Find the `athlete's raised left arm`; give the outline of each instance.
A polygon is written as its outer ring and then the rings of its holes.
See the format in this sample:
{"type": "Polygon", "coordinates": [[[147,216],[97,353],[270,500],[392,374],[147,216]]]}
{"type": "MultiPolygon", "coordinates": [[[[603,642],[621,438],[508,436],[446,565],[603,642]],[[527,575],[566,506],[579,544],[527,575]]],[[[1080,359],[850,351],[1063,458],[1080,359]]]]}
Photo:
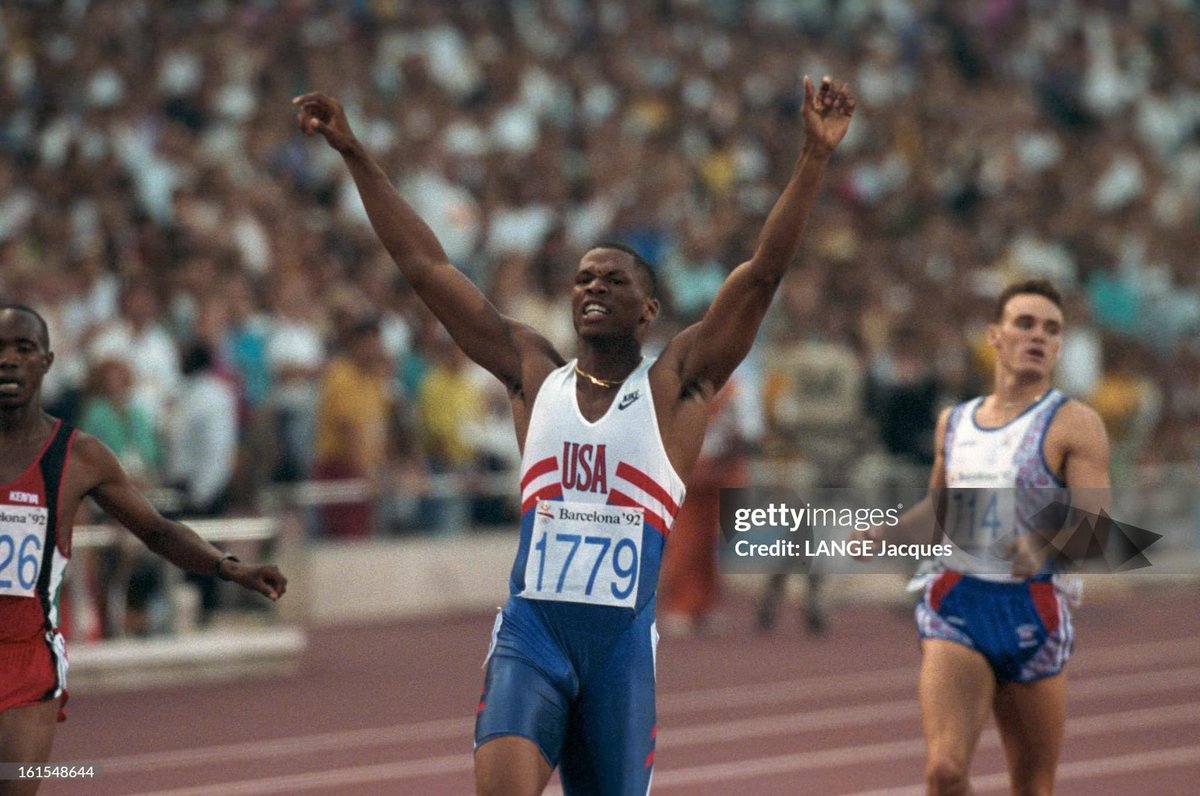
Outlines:
{"type": "Polygon", "coordinates": [[[680,379],[685,389],[697,384],[704,391],[719,389],[750,350],[762,320],[787,269],[795,256],[828,159],[847,131],[855,106],[855,99],[845,83],[824,77],[816,90],[806,76],[803,110],[805,133],[801,152],[788,183],[766,219],[753,256],[730,274],[700,321],[680,334],[672,344],[678,348],[680,379]]]}
{"type": "Polygon", "coordinates": [[[93,485],[88,494],[101,508],[145,543],[150,550],[185,570],[199,574],[219,575],[277,601],[286,591],[287,580],[275,565],[243,563],[227,558],[223,552],[202,538],[187,526],[163,517],[137,488],[110,449],[94,437],[79,432],[72,446],[74,466],[86,468],[85,482],[93,485]]]}

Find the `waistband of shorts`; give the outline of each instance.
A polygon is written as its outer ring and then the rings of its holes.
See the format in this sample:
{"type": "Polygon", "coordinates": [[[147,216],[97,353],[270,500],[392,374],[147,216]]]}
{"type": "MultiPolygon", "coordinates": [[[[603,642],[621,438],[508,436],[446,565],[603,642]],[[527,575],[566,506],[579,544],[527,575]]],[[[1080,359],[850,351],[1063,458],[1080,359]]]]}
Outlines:
{"type": "Polygon", "coordinates": [[[961,574],[961,579],[957,585],[972,589],[1000,593],[1009,593],[1026,589],[1037,583],[1052,583],[1052,576],[1047,574],[1021,580],[1003,581],[980,578],[964,573],[954,573],[948,570],[946,574],[961,574]]]}
{"type": "Polygon", "coordinates": [[[58,635],[60,631],[56,628],[51,631],[39,631],[37,634],[22,638],[16,639],[11,639],[0,637],[0,647],[13,647],[35,643],[44,643],[47,639],[48,635],[58,635]]]}

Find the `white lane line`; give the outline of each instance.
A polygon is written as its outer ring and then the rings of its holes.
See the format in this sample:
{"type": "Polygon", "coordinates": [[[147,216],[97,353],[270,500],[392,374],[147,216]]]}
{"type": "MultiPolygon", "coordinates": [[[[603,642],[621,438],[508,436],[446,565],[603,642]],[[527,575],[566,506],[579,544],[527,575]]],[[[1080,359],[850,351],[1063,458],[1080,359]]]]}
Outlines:
{"type": "Polygon", "coordinates": [[[466,746],[473,731],[473,719],[455,718],[355,730],[348,730],[267,740],[242,742],[189,749],[172,750],[104,758],[101,763],[106,773],[138,773],[176,767],[279,758],[283,755],[308,755],[351,748],[364,748],[416,741],[461,739],[466,746]]]}
{"type": "MultiPolygon", "coordinates": [[[[1158,769],[1200,764],[1200,744],[1148,752],[1140,752],[1102,758],[1061,763],[1057,769],[1056,784],[1099,777],[1142,772],[1158,769]]],[[[972,777],[971,784],[976,793],[993,792],[1008,792],[1010,785],[1007,771],[972,777]]],[[[923,796],[926,792],[925,785],[915,785],[858,792],[847,796],[923,796]]]]}
{"type": "MultiPolygon", "coordinates": [[[[211,796],[216,793],[225,796],[258,796],[277,793],[284,794],[315,790],[336,794],[341,786],[379,782],[391,782],[419,777],[463,772],[471,768],[471,757],[467,755],[452,755],[416,761],[357,766],[239,781],[214,783],[200,786],[138,794],[133,796],[211,796]]],[[[391,787],[388,792],[403,792],[391,787]]]]}
{"type": "MultiPolygon", "coordinates": [[[[757,778],[770,775],[825,768],[897,761],[924,757],[924,742],[918,738],[852,746],[673,769],[655,769],[655,789],[757,778]]],[[[471,755],[452,755],[412,761],[331,769],[308,773],[209,784],[195,787],[143,793],[135,796],[205,796],[215,792],[232,796],[263,796],[274,793],[287,793],[346,785],[400,780],[470,771],[471,755]]],[[[1068,721],[1067,737],[1092,736],[1197,722],[1200,717],[1200,701],[1186,704],[1116,712],[1068,721]]],[[[981,737],[980,748],[1000,747],[999,735],[991,728],[981,737]]],[[[562,795],[553,785],[546,792],[546,796],[562,795]]],[[[1062,770],[1071,772],[1075,770],[1063,765],[1062,770]]]]}
{"type": "MultiPolygon", "coordinates": [[[[674,769],[656,769],[654,776],[656,789],[756,778],[762,776],[838,766],[860,766],[865,763],[885,762],[924,757],[924,744],[921,738],[880,744],[870,744],[674,769]]],[[[1102,735],[1183,724],[1200,724],[1200,701],[1187,704],[1122,711],[1067,721],[1068,747],[1071,738],[1102,735]]],[[[1150,757],[1152,752],[1105,759],[1123,761],[1109,773],[1140,770],[1124,767],[1150,757]]],[[[1080,778],[1089,761],[1060,765],[1060,777],[1080,778]]],[[[993,729],[986,730],[980,741],[980,748],[1000,748],[999,734],[993,729]]],[[[1187,754],[1165,755],[1158,766],[1182,765],[1193,761],[1187,754]]],[[[882,792],[870,796],[907,796],[915,785],[882,792]]],[[[924,793],[924,787],[920,786],[916,793],[924,793]]],[[[1199,751],[1200,747],[1185,747],[1199,751]]],[[[545,796],[555,796],[548,790],[545,796]]],[[[1006,773],[1003,787],[1007,787],[1006,773]]]]}
{"type": "MultiPolygon", "coordinates": [[[[326,752],[379,747],[418,741],[461,740],[465,745],[472,736],[473,722],[466,718],[441,720],[206,747],[102,758],[96,761],[109,774],[137,773],[172,768],[280,758],[284,756],[310,756],[326,752]]],[[[815,710],[804,710],[746,719],[716,721],[693,726],[663,727],[658,738],[660,747],[685,746],[737,738],[767,737],[786,732],[818,731],[844,727],[868,727],[886,721],[900,721],[917,715],[917,704],[913,698],[815,710]]],[[[1136,696],[1192,687],[1200,680],[1200,666],[1156,671],[1151,678],[1145,672],[1073,679],[1068,684],[1071,700],[1118,695],[1136,696]]],[[[818,693],[829,694],[830,678],[814,678],[821,681],[818,693]]],[[[729,701],[725,708],[746,707],[746,701],[729,701]]],[[[915,682],[915,673],[905,669],[906,681],[915,682]]]]}
{"type": "MultiPolygon", "coordinates": [[[[709,709],[720,710],[735,705],[777,704],[798,694],[837,697],[910,686],[915,690],[916,672],[914,665],[862,672],[846,673],[773,681],[766,683],[749,683],[691,691],[659,693],[658,708],[660,715],[709,709]]],[[[1137,666],[1143,668],[1174,661],[1192,663],[1200,661],[1200,637],[1187,637],[1167,641],[1139,642],[1086,649],[1075,657],[1080,662],[1067,670],[1072,673],[1082,668],[1089,676],[1094,673],[1137,666]]]]}

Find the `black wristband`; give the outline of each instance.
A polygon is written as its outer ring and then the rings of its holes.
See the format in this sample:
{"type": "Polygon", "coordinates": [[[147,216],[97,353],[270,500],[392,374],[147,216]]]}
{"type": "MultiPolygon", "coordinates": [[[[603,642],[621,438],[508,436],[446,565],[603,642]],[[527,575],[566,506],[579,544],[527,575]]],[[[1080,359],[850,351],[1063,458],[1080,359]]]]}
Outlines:
{"type": "Polygon", "coordinates": [[[234,555],[226,553],[219,558],[215,563],[214,570],[215,575],[222,580],[231,581],[232,578],[222,573],[221,569],[223,562],[230,561],[240,563],[240,559],[234,555]]]}

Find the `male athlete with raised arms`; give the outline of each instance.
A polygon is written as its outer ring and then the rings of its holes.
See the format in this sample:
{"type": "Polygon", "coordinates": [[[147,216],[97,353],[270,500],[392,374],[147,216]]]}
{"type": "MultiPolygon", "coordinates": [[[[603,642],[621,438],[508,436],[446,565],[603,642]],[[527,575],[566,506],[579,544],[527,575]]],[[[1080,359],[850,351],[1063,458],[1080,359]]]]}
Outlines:
{"type": "Polygon", "coordinates": [[[584,253],[575,274],[570,306],[578,338],[578,359],[568,362],[535,330],[502,316],[469,279],[448,262],[442,246],[355,137],[337,100],[315,93],[296,98],[299,126],[307,135],[319,134],[344,157],[377,235],[412,286],[468,356],[499,378],[508,388],[522,460],[522,522],[508,602],[496,620],[476,727],[475,775],[478,794],[539,794],[557,765],[567,794],[642,794],[649,790],[654,754],[654,596],[663,546],[703,439],[710,400],[747,353],[778,286],[795,255],[828,158],[848,128],[856,102],[844,84],[825,77],[817,89],[805,78],[804,143],[790,180],[767,219],[752,258],[732,271],[702,320],[677,335],[654,361],[642,357],[642,342],[659,309],[651,267],[632,250],[617,244],[601,244],[584,253]]]}
{"type": "Polygon", "coordinates": [[[901,539],[935,543],[947,537],[954,547],[923,580],[926,591],[915,612],[922,646],[919,698],[927,750],[926,777],[928,794],[970,794],[969,766],[988,714],[993,713],[1005,748],[1013,794],[1051,795],[1065,723],[1065,664],[1074,646],[1071,615],[1054,572],[1055,558],[1078,561],[1102,547],[1105,539],[1070,531],[1075,522],[1058,520],[1059,527],[1040,527],[1050,507],[1061,501],[1094,515],[1108,508],[1109,446],[1104,424],[1093,409],[1051,387],[1051,377],[1060,352],[1064,320],[1059,291],[1045,279],[1032,279],[1009,285],[999,297],[986,335],[995,352],[993,392],[943,411],[936,426],[936,457],[930,477],[930,495],[907,513],[893,530],[883,526],[851,536],[861,540],[901,539]]]}
{"type": "MultiPolygon", "coordinates": [[[[214,574],[277,600],[286,590],[286,579],[274,565],[245,565],[202,539],[187,526],[163,518],[140,493],[111,450],[93,436],[78,431],[42,411],[41,384],[54,359],[45,322],[34,309],[18,304],[0,304],[0,763],[40,764],[48,761],[56,723],[66,702],[67,659],[58,626],[61,589],[71,550],[72,522],[82,501],[88,497],[158,554],[185,570],[200,574],[214,574]]],[[[40,779],[0,780],[0,796],[30,796],[38,790],[40,779]]]]}

